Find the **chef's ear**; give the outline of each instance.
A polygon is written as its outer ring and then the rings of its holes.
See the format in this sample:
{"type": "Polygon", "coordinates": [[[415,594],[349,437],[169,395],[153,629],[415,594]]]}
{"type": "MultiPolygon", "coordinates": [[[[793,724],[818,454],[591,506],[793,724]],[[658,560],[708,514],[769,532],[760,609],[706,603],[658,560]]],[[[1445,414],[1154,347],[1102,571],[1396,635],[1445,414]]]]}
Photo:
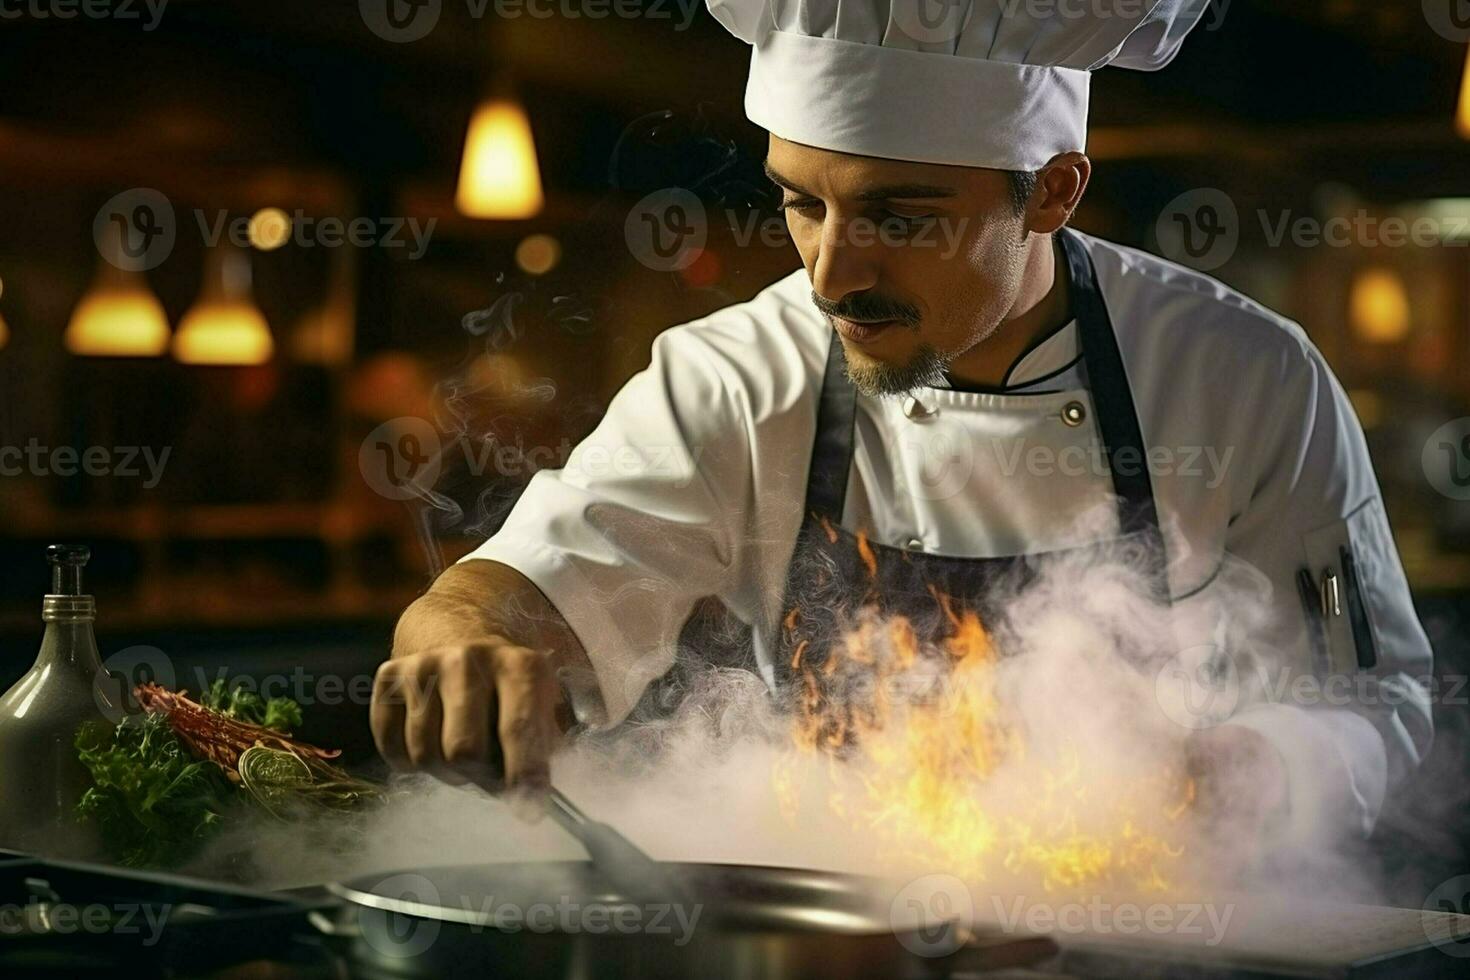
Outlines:
{"type": "Polygon", "coordinates": [[[1026,208],[1026,226],[1028,231],[1040,234],[1049,234],[1057,231],[1067,223],[1085,192],[1091,173],[1091,162],[1085,154],[1077,151],[1069,151],[1054,156],[1040,172],[1026,208]]]}

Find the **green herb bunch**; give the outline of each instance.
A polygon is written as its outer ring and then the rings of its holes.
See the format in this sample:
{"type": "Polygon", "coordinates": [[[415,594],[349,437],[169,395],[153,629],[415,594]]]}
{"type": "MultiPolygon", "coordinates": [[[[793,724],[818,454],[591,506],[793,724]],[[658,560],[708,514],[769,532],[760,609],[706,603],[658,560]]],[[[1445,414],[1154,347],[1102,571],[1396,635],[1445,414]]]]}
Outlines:
{"type": "Polygon", "coordinates": [[[174,865],[194,853],[221,828],[225,814],[238,803],[238,793],[216,763],[193,758],[170,728],[163,714],[150,714],[128,718],[112,729],[94,722],[81,727],[74,741],[80,760],[91,773],[94,785],[85,792],[77,807],[78,816],[95,824],[106,848],[120,864],[133,867],[174,865]]]}

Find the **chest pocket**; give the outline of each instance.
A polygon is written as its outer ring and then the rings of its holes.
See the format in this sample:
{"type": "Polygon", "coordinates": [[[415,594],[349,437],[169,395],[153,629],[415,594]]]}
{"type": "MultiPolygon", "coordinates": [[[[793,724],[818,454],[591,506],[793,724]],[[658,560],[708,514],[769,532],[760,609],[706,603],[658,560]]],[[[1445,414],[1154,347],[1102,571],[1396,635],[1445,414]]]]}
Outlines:
{"type": "Polygon", "coordinates": [[[1299,583],[1320,673],[1343,674],[1372,670],[1378,664],[1383,636],[1379,621],[1388,598],[1379,594],[1381,583],[1396,581],[1397,560],[1380,500],[1376,496],[1363,503],[1348,516],[1306,533],[1304,541],[1308,565],[1299,583]]]}

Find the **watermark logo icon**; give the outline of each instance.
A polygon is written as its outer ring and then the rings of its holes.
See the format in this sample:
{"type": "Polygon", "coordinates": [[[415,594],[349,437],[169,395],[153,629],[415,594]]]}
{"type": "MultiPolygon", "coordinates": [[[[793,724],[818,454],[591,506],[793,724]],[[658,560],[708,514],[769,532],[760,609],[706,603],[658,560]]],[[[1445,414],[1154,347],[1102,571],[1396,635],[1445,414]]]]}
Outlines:
{"type": "Polygon", "coordinates": [[[1182,727],[1193,730],[1210,728],[1224,723],[1233,715],[1241,699],[1241,676],[1233,658],[1225,651],[1211,644],[1201,644],[1181,650],[1162,665],[1155,677],[1156,700],[1165,716],[1182,727]]]}
{"type": "Polygon", "coordinates": [[[410,415],[387,421],[375,428],[362,443],[359,450],[359,469],[368,485],[381,496],[394,500],[407,500],[425,496],[423,489],[432,488],[438,480],[441,462],[441,445],[438,432],[427,420],[410,415]]]}
{"type": "Polygon", "coordinates": [[[1448,498],[1461,501],[1470,500],[1470,416],[1452,420],[1439,427],[1427,440],[1421,453],[1421,462],[1426,478],[1434,489],[1448,498]]]}
{"type": "Polygon", "coordinates": [[[1213,188],[1198,188],[1179,195],[1167,204],[1156,221],[1155,232],[1160,252],[1170,259],[1201,271],[1211,271],[1223,265],[1232,258],[1239,244],[1241,227],[1238,210],[1232,198],[1223,191],[1213,188]]]}
{"type": "Polygon", "coordinates": [[[902,33],[916,42],[928,44],[944,44],[958,38],[965,24],[970,5],[960,0],[896,0],[891,9],[892,20],[902,33]]]}
{"type": "Polygon", "coordinates": [[[436,27],[442,12],[442,0],[359,0],[360,15],[366,26],[379,37],[392,43],[408,43],[419,40],[428,35],[436,27]]]}
{"type": "Polygon", "coordinates": [[[967,941],[974,923],[975,915],[973,897],[963,881],[954,875],[932,874],[911,881],[895,895],[890,906],[890,924],[901,945],[914,954],[924,957],[941,957],[951,954],[967,941]]]}
{"type": "Polygon", "coordinates": [[[93,223],[93,238],[100,255],[113,265],[128,272],[145,271],[156,267],[166,259],[175,245],[177,230],[173,207],[166,196],[153,188],[134,188],[113,196],[98,210],[93,223]]]}
{"type": "Polygon", "coordinates": [[[684,188],[664,188],[647,195],[635,204],[624,221],[625,241],[632,255],[644,266],[659,272],[673,272],[688,268],[698,258],[707,240],[708,224],[704,206],[697,196],[684,188]]]}
{"type": "Polygon", "coordinates": [[[160,649],[150,646],[133,646],[117,651],[106,658],[94,681],[93,692],[97,707],[110,723],[117,724],[129,719],[136,720],[141,718],[143,710],[133,695],[134,687],[146,683],[154,683],[171,690],[176,688],[176,672],[171,659],[160,649]]]}
{"type": "Polygon", "coordinates": [[[1429,941],[1446,954],[1460,958],[1470,958],[1470,920],[1447,920],[1441,915],[1430,913],[1453,913],[1463,916],[1470,916],[1470,875],[1460,875],[1441,883],[1426,898],[1421,916],[1421,925],[1429,941]]]}
{"type": "Polygon", "coordinates": [[[1436,33],[1450,41],[1458,44],[1470,41],[1470,0],[1422,0],[1423,13],[1427,22],[1436,33]]]}
{"type": "MultiPolygon", "coordinates": [[[[408,915],[400,912],[366,906],[359,909],[358,917],[362,940],[377,953],[390,960],[404,960],[416,958],[426,952],[438,938],[440,925],[436,919],[408,915]]],[[[375,894],[391,898],[397,901],[431,909],[440,906],[441,898],[433,882],[420,874],[404,873],[385,878],[371,891],[375,894]]]]}
{"type": "Polygon", "coordinates": [[[972,438],[963,426],[939,416],[905,430],[903,441],[905,453],[919,464],[910,491],[919,498],[934,501],[950,499],[963,490],[973,475],[975,464],[975,450],[972,438]]]}

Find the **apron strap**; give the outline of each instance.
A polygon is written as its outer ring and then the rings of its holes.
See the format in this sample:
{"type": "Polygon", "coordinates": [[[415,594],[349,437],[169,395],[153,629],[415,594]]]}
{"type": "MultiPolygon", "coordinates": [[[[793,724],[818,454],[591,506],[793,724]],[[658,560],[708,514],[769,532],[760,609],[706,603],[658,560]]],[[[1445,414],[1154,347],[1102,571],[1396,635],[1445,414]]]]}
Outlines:
{"type": "MultiPolygon", "coordinates": [[[[1072,311],[1078,323],[1079,339],[1094,404],[1103,451],[1119,501],[1120,533],[1137,538],[1148,550],[1150,588],[1156,600],[1169,602],[1166,553],[1147,463],[1147,453],[1116,335],[1096,278],[1093,264],[1077,233],[1065,227],[1057,234],[1067,263],[1072,311]]],[[[841,342],[832,331],[820,395],[804,510],[806,520],[818,516],[841,523],[853,453],[856,393],[846,375],[841,342]]]]}
{"type": "Polygon", "coordinates": [[[840,523],[843,514],[848,480],[853,453],[856,393],[846,375],[844,356],[839,338],[832,330],[821,390],[803,514],[805,520],[818,516],[827,518],[835,525],[840,523]]]}
{"type": "Polygon", "coordinates": [[[1116,334],[1099,287],[1091,258],[1077,233],[1065,226],[1059,233],[1069,275],[1071,305],[1076,320],[1104,453],[1119,502],[1120,531],[1139,538],[1148,549],[1150,586],[1156,599],[1167,602],[1170,596],[1163,539],[1147,463],[1148,456],[1116,334]]]}

